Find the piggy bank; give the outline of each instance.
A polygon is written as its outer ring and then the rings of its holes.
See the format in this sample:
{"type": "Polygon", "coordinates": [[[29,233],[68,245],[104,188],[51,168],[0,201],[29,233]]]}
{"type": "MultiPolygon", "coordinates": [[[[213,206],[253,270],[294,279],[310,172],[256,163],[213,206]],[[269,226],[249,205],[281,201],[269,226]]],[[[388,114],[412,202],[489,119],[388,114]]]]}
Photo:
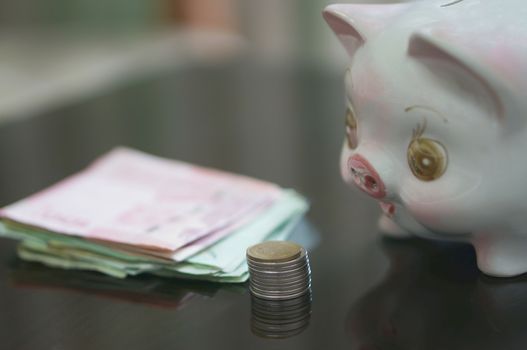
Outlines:
{"type": "Polygon", "coordinates": [[[513,276],[527,272],[527,187],[523,184],[527,177],[527,7],[521,0],[432,0],[389,4],[354,4],[332,5],[324,9],[324,17],[350,56],[350,64],[345,74],[347,105],[345,124],[346,135],[341,156],[341,172],[345,181],[379,201],[383,214],[379,222],[382,233],[401,237],[413,234],[429,238],[466,241],[474,245],[479,269],[491,276],[513,276]]]}

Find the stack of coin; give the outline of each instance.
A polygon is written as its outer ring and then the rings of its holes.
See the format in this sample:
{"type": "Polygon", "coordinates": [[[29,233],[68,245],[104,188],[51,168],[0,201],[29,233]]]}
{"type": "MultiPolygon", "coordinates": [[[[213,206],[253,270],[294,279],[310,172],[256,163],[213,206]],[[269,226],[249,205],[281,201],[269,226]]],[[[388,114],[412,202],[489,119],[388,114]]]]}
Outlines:
{"type": "Polygon", "coordinates": [[[285,300],[266,300],[252,296],[252,307],[251,330],[255,335],[266,338],[287,338],[298,334],[305,330],[309,324],[311,313],[311,293],[309,292],[297,298],[285,300]]]}
{"type": "Polygon", "coordinates": [[[283,300],[297,298],[309,292],[311,287],[311,281],[309,261],[307,253],[305,249],[299,245],[291,242],[281,241],[268,241],[252,246],[247,249],[247,262],[249,267],[250,279],[250,290],[253,295],[259,298],[270,300],[283,300]]]}

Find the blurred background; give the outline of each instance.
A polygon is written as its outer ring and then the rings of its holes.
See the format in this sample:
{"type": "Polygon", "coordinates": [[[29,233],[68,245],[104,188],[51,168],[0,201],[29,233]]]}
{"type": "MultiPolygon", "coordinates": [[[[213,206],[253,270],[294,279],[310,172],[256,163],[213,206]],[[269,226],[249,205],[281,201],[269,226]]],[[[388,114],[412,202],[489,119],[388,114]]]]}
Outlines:
{"type": "MultiPolygon", "coordinates": [[[[344,137],[344,94],[342,80],[348,58],[320,14],[331,0],[0,0],[0,207],[16,201],[84,168],[96,157],[122,144],[145,152],[260,178],[296,189],[312,202],[307,219],[319,234],[322,242],[311,255],[314,292],[313,316],[308,330],[301,336],[280,344],[285,348],[338,348],[348,348],[349,338],[369,340],[370,333],[348,335],[347,317],[353,321],[363,315],[383,315],[384,309],[362,309],[354,303],[381,280],[390,263],[378,243],[376,220],[380,211],[376,202],[348,189],[341,180],[338,168],[340,148],[344,137]]],[[[197,303],[176,313],[141,307],[131,307],[90,297],[79,299],[62,294],[25,291],[4,287],[5,268],[0,268],[0,288],[10,294],[0,299],[0,310],[8,310],[0,321],[4,342],[23,343],[29,347],[64,344],[71,348],[128,348],[148,343],[148,348],[166,348],[166,344],[183,344],[182,348],[236,348],[269,349],[269,343],[256,341],[249,331],[250,297],[219,291],[215,300],[197,303]],[[49,320],[64,318],[63,323],[55,324],[49,320]]],[[[418,295],[430,280],[423,273],[423,283],[414,286],[395,274],[392,280],[403,281],[401,286],[386,283],[368,298],[389,311],[400,295],[418,295]],[[415,292],[406,294],[409,285],[415,292]]],[[[443,334],[434,319],[423,318],[429,307],[414,306],[405,298],[404,310],[416,310],[415,325],[401,314],[412,334],[443,334]]],[[[60,271],[50,270],[41,278],[38,268],[21,266],[14,284],[42,278],[48,284],[61,279],[60,271]]],[[[472,284],[462,285],[462,295],[448,294],[446,305],[454,300],[471,300],[472,284]]],[[[0,257],[15,258],[15,245],[4,240],[0,247],[0,257]]],[[[379,329],[392,337],[392,319],[388,317],[379,329]]],[[[431,295],[441,299],[441,287],[432,279],[431,295]]],[[[160,291],[146,282],[146,294],[155,297],[160,291]]],[[[125,281],[132,290],[140,289],[141,281],[125,281]]],[[[407,266],[429,266],[417,259],[407,266]]],[[[443,317],[453,308],[444,308],[443,317]]]]}
{"type": "Polygon", "coordinates": [[[340,177],[338,163],[344,132],[344,94],[342,80],[348,58],[320,14],[330,0],[0,0],[0,207],[16,201],[84,168],[95,158],[121,144],[150,153],[256,177],[296,189],[312,202],[307,220],[322,242],[310,255],[313,274],[313,305],[310,325],[302,335],[271,344],[250,334],[251,308],[249,294],[213,285],[193,286],[177,280],[163,282],[148,278],[119,281],[95,274],[87,278],[75,272],[50,269],[16,260],[15,242],[3,240],[0,245],[0,311],[0,345],[21,344],[27,348],[80,349],[161,348],[272,349],[342,349],[354,344],[354,349],[496,348],[525,349],[526,301],[518,296],[527,294],[526,283],[496,283],[478,275],[472,248],[447,249],[417,241],[410,244],[379,242],[376,223],[380,210],[376,202],[345,187],[340,177]],[[189,293],[199,297],[186,307],[189,293]],[[82,296],[60,290],[84,290],[82,296]],[[141,305],[152,300],[163,308],[141,305]],[[119,301],[118,294],[135,302],[119,301]]]}
{"type": "MultiPolygon", "coordinates": [[[[344,98],[341,79],[348,58],[320,15],[329,0],[33,0],[0,0],[0,206],[5,205],[32,193],[82,168],[99,155],[118,145],[126,145],[151,153],[244,174],[276,182],[285,187],[293,187],[314,200],[314,208],[332,202],[344,190],[338,171],[338,157],[343,135],[344,98]]],[[[337,207],[343,216],[349,215],[348,207],[337,207]]]]}

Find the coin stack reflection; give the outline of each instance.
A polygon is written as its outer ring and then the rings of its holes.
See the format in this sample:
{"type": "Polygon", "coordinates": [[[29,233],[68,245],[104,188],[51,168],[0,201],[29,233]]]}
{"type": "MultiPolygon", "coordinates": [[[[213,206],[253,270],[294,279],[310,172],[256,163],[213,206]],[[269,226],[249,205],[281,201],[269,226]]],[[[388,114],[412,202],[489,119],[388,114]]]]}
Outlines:
{"type": "Polygon", "coordinates": [[[311,287],[311,274],[307,252],[304,248],[295,243],[283,241],[268,241],[253,246],[247,249],[247,260],[250,276],[250,291],[256,297],[268,300],[284,300],[297,298],[309,292],[311,287]]]}
{"type": "Polygon", "coordinates": [[[252,308],[251,329],[254,334],[266,338],[287,338],[299,334],[308,327],[311,314],[311,293],[309,292],[297,298],[285,300],[265,300],[252,296],[252,308]]]}

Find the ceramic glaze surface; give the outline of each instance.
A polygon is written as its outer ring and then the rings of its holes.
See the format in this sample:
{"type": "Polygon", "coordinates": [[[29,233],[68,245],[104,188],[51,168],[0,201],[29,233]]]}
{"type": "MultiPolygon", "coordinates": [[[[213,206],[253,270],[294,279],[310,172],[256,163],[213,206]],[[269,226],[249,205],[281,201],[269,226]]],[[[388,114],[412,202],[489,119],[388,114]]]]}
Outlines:
{"type": "Polygon", "coordinates": [[[349,54],[351,63],[344,76],[347,100],[346,135],[341,157],[341,173],[345,181],[379,201],[384,213],[379,222],[382,231],[390,235],[403,236],[414,234],[430,238],[462,240],[471,242],[476,250],[479,269],[492,276],[513,276],[527,272],[527,188],[524,184],[527,174],[526,152],[527,148],[527,4],[520,0],[433,0],[388,4],[354,4],[332,5],[325,9],[324,17],[349,54]]]}

